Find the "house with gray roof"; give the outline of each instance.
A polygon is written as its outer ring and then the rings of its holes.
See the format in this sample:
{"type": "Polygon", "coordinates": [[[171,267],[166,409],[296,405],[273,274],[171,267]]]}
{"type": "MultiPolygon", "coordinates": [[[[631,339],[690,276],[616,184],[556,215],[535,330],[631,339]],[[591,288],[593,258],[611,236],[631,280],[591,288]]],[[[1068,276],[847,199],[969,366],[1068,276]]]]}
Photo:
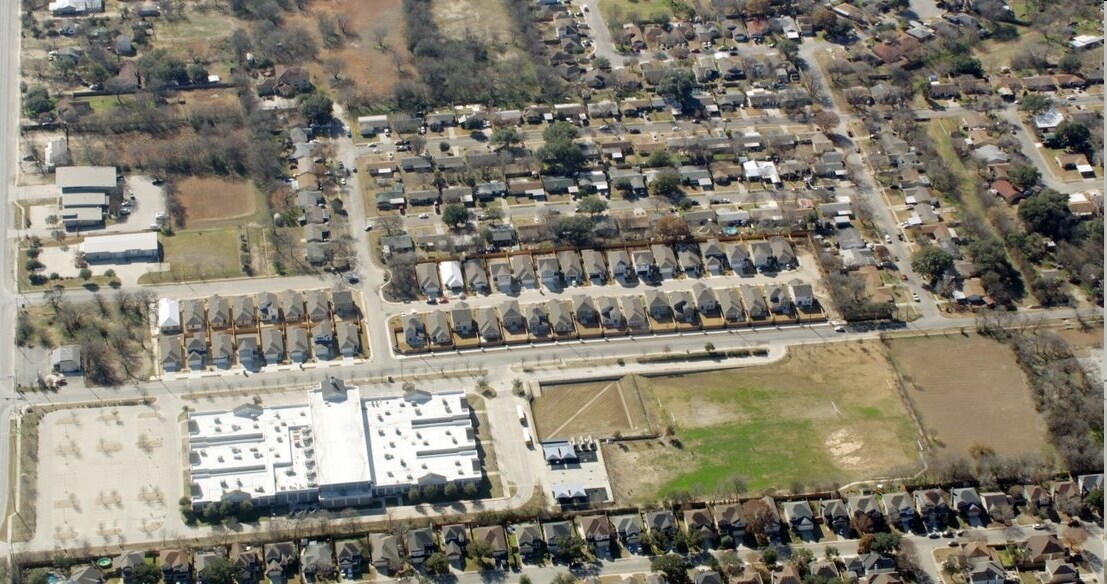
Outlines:
{"type": "Polygon", "coordinates": [[[518,334],[526,331],[526,320],[520,307],[518,302],[514,300],[509,300],[504,302],[500,306],[500,316],[503,327],[512,334],[518,334]]]}
{"type": "Polygon", "coordinates": [[[229,328],[231,322],[230,313],[230,307],[228,301],[224,298],[218,295],[212,295],[207,302],[208,323],[212,328],[217,329],[229,328]]]}
{"type": "MultiPolygon", "coordinates": [[[[622,250],[609,250],[607,253],[607,263],[610,269],[612,275],[616,280],[621,280],[634,273],[635,269],[630,257],[626,251],[622,250]]],[[[652,263],[652,256],[649,261],[652,263]]]]}
{"type": "Polygon", "coordinates": [[[310,339],[309,332],[306,328],[300,327],[290,327],[286,329],[286,343],[287,353],[290,361],[294,363],[301,363],[307,361],[310,357],[310,339]]]}
{"type": "Polygon", "coordinates": [[[561,275],[567,286],[577,286],[583,283],[584,279],[584,274],[581,262],[581,256],[577,252],[565,250],[557,253],[557,258],[561,275]]]}
{"type": "Polygon", "coordinates": [[[585,326],[594,326],[598,324],[598,314],[594,300],[590,297],[582,294],[576,294],[572,298],[576,320],[585,326]]]}
{"type": "Polygon", "coordinates": [[[729,242],[722,245],[727,262],[731,269],[737,274],[747,274],[752,272],[756,269],[751,260],[748,247],[744,242],[729,242]]]}
{"type": "Polygon", "coordinates": [[[312,322],[321,322],[329,319],[330,313],[328,298],[325,290],[311,290],[306,293],[305,298],[306,313],[312,322]]]}
{"type": "Polygon", "coordinates": [[[509,260],[502,258],[493,258],[488,261],[488,267],[493,282],[497,290],[504,293],[508,293],[512,292],[514,284],[514,279],[512,273],[512,269],[509,260]]]}
{"type": "Polygon", "coordinates": [[[590,283],[601,285],[605,283],[607,278],[607,270],[603,254],[595,250],[587,249],[581,251],[581,259],[583,263],[582,271],[587,277],[590,283]]]}
{"type": "Polygon", "coordinates": [[[751,318],[758,319],[768,318],[769,314],[768,307],[763,297],[759,288],[749,285],[741,285],[740,291],[745,311],[751,318]]]}
{"type": "Polygon", "coordinates": [[[547,302],[549,324],[555,334],[562,336],[567,335],[571,335],[575,333],[575,327],[570,307],[565,301],[557,299],[547,302]]]}
{"type": "Polygon", "coordinates": [[[453,330],[458,334],[462,336],[470,336],[476,332],[475,321],[473,311],[467,303],[463,302],[459,302],[450,309],[450,314],[453,330]]]}
{"type": "Polygon", "coordinates": [[[781,503],[784,519],[788,522],[790,527],[793,532],[806,541],[815,537],[816,529],[816,519],[809,503],[805,500],[798,501],[785,501],[781,503]]]}
{"type": "Polygon", "coordinates": [[[159,337],[159,363],[163,371],[168,372],[176,372],[181,370],[184,361],[182,345],[182,340],[180,335],[173,335],[159,337]]]}
{"type": "Polygon", "coordinates": [[[410,346],[416,348],[424,346],[427,341],[426,329],[422,318],[416,314],[411,314],[403,317],[402,324],[405,342],[410,346]]]}
{"type": "Polygon", "coordinates": [[[419,287],[423,294],[429,298],[438,298],[442,292],[439,280],[437,265],[434,263],[421,263],[416,265],[416,276],[419,287]]]}
{"type": "Polygon", "coordinates": [[[407,533],[405,539],[405,545],[411,563],[416,566],[421,566],[431,555],[437,551],[437,546],[433,531],[429,528],[425,528],[410,529],[407,533]]]}
{"type": "Polygon", "coordinates": [[[523,556],[524,561],[528,561],[533,562],[541,559],[544,552],[544,539],[542,529],[535,523],[524,523],[515,525],[515,534],[520,555],[523,556]]]}
{"type": "Polygon", "coordinates": [[[276,364],[282,362],[284,358],[284,339],[280,329],[274,328],[262,328],[260,335],[260,350],[261,356],[264,362],[270,364],[276,364]]]}
{"type": "Polygon", "coordinates": [[[660,244],[653,244],[650,247],[658,273],[662,279],[672,278],[679,268],[681,267],[671,247],[660,244]]]}
{"type": "Polygon", "coordinates": [[[618,304],[612,297],[605,296],[595,297],[594,301],[599,318],[599,321],[603,328],[608,329],[620,330],[624,328],[626,324],[623,314],[618,304]]]}
{"type": "Polygon", "coordinates": [[[530,304],[523,308],[528,330],[532,336],[539,337],[544,337],[549,335],[551,331],[549,316],[545,306],[541,304],[530,304]]]}
{"type": "Polygon", "coordinates": [[[476,328],[482,340],[488,342],[497,342],[502,339],[502,335],[500,331],[499,322],[494,308],[488,307],[476,309],[475,314],[476,328]]]}
{"type": "Polygon", "coordinates": [[[717,291],[718,310],[727,322],[733,323],[745,320],[745,315],[740,298],[739,294],[734,288],[725,288],[717,291]]]}
{"type": "Polygon", "coordinates": [[[466,286],[472,293],[487,294],[491,292],[488,275],[485,269],[483,260],[479,259],[471,259],[464,262],[463,269],[466,286]]]}
{"type": "Polygon", "coordinates": [[[322,580],[330,580],[336,575],[332,544],[328,541],[311,541],[301,551],[301,568],[305,579],[308,583],[322,580]]]}
{"type": "Polygon", "coordinates": [[[295,323],[302,322],[305,316],[304,307],[303,296],[299,291],[287,290],[281,294],[282,319],[287,323],[295,323]]]}
{"type": "Polygon", "coordinates": [[[840,499],[824,499],[820,503],[821,514],[825,525],[829,527],[834,532],[844,537],[848,535],[850,528],[850,516],[846,505],[844,501],[840,499]]]}
{"type": "Polygon", "coordinates": [[[649,332],[650,327],[646,312],[641,300],[636,296],[624,296],[622,299],[623,316],[627,327],[631,332],[649,332]]]}
{"type": "Polygon", "coordinates": [[[425,319],[428,337],[433,344],[446,345],[452,343],[452,335],[446,312],[442,310],[435,310],[425,314],[425,319]]]}
{"type": "Polygon", "coordinates": [[[312,329],[312,348],[314,356],[318,360],[329,360],[334,358],[334,334],[330,322],[324,321],[316,324],[312,329]]]}
{"type": "Polygon", "coordinates": [[[697,311],[694,298],[690,292],[683,290],[678,290],[669,293],[669,301],[675,319],[681,322],[688,323],[695,323],[697,311]]]}
{"type": "MultiPolygon", "coordinates": [[[[535,271],[530,255],[526,254],[511,256],[510,261],[513,279],[522,287],[532,289],[538,287],[538,279],[536,278],[535,271]]],[[[553,259],[553,265],[556,266],[556,259],[553,259]]]]}
{"type": "Polygon", "coordinates": [[[210,360],[207,344],[206,334],[201,332],[189,336],[185,341],[185,354],[189,365],[189,369],[193,371],[200,371],[205,369],[210,360]]]}
{"type": "Polygon", "coordinates": [[[335,342],[338,353],[347,358],[351,358],[357,356],[361,351],[361,341],[360,332],[357,324],[353,322],[344,321],[336,323],[335,330],[335,342]]]}
{"type": "Polygon", "coordinates": [[[535,257],[535,262],[537,266],[537,274],[543,284],[549,288],[561,288],[559,265],[558,259],[555,254],[550,254],[542,254],[535,257]]]}
{"type": "Polygon", "coordinates": [[[700,257],[694,248],[686,246],[680,249],[677,253],[677,257],[680,270],[690,277],[698,277],[702,274],[703,268],[703,264],[700,257]]]}
{"type": "Polygon", "coordinates": [[[643,533],[643,525],[641,516],[637,513],[628,513],[630,514],[616,515],[611,517],[611,521],[614,527],[617,537],[630,552],[636,554],[640,552],[641,541],[641,537],[643,533]]]}

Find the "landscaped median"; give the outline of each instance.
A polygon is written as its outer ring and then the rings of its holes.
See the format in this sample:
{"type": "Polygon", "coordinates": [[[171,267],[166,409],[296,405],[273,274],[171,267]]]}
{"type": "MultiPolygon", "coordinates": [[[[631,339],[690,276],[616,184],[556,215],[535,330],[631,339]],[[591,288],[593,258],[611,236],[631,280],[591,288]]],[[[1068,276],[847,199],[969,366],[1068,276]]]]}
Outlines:
{"type": "Polygon", "coordinates": [[[748,348],[718,351],[712,347],[703,351],[679,353],[667,353],[659,355],[652,355],[642,356],[637,359],[638,363],[647,364],[700,361],[707,360],[721,360],[729,358],[765,357],[769,356],[769,349],[765,347],[748,348]]]}

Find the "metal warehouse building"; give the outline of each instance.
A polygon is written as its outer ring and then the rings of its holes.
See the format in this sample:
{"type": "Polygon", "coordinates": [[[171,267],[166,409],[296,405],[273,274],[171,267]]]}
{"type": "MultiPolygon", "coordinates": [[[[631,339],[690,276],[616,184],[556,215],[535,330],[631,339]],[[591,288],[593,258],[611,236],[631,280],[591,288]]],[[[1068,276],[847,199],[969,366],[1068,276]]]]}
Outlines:
{"type": "Polygon", "coordinates": [[[137,233],[90,237],[85,239],[79,247],[87,262],[117,263],[135,261],[158,261],[160,257],[158,234],[154,231],[137,233]]]}

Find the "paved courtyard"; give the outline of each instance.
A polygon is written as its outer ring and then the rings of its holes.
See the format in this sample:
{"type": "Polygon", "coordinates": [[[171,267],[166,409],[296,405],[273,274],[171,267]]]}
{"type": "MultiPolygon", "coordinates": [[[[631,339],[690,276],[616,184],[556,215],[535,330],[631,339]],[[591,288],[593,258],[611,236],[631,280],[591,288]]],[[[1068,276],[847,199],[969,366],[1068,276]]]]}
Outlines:
{"type": "Polygon", "coordinates": [[[105,545],[170,537],[184,528],[176,503],[183,494],[182,459],[177,408],[171,411],[155,405],[62,410],[45,415],[40,427],[40,461],[38,485],[36,544],[49,546],[105,545]]]}

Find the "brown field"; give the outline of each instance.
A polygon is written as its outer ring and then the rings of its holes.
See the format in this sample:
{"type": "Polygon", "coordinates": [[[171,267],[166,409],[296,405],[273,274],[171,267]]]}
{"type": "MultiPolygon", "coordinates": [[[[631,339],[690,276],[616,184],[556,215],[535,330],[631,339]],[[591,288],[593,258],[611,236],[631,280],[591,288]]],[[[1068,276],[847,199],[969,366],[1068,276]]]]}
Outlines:
{"type": "Polygon", "coordinates": [[[180,201],[185,210],[186,224],[189,228],[209,227],[223,223],[238,224],[242,223],[242,219],[249,218],[258,213],[259,193],[250,182],[226,180],[218,178],[208,178],[190,177],[178,183],[180,201]]]}
{"type": "Polygon", "coordinates": [[[511,22],[501,2],[486,0],[437,0],[433,3],[432,11],[442,32],[452,38],[463,39],[468,32],[491,45],[500,45],[510,42],[511,34],[510,28],[511,22]]]}
{"type": "Polygon", "coordinates": [[[898,393],[893,370],[881,345],[874,343],[836,343],[822,346],[792,348],[783,360],[772,364],[704,373],[651,378],[638,382],[643,399],[658,411],[658,428],[673,427],[678,444],[667,439],[630,441],[605,446],[605,455],[617,500],[622,503],[650,501],[679,491],[702,495],[734,492],[735,477],[742,477],[746,492],[824,486],[837,482],[884,476],[894,472],[912,473],[918,462],[915,445],[918,433],[898,393]]]}
{"type": "Polygon", "coordinates": [[[980,336],[951,335],[942,337],[897,339],[890,342],[889,353],[906,386],[907,395],[931,440],[935,454],[966,455],[973,445],[988,445],[1000,454],[1009,455],[1040,452],[1048,442],[1044,422],[1035,410],[1027,380],[1010,350],[999,342],[980,336]]]}
{"type": "Polygon", "coordinates": [[[378,95],[387,95],[398,80],[414,74],[404,35],[404,20],[401,0],[318,0],[311,3],[309,11],[301,15],[291,16],[286,20],[300,24],[317,36],[317,26],[314,14],[318,11],[341,15],[351,23],[356,35],[339,48],[325,48],[320,41],[319,62],[309,63],[308,67],[315,79],[323,82],[331,78],[331,73],[324,71],[322,61],[330,57],[338,57],[346,62],[342,76],[378,95]],[[375,32],[379,30],[388,31],[383,43],[388,49],[382,50],[377,45],[375,32]],[[401,75],[397,66],[397,60],[404,64],[405,73],[401,75]]]}
{"type": "Polygon", "coordinates": [[[636,378],[626,378],[618,381],[553,386],[544,388],[541,396],[532,402],[535,430],[539,440],[560,439],[583,436],[591,436],[595,438],[610,437],[616,432],[630,436],[650,433],[650,426],[644,404],[638,395],[636,378]]]}

